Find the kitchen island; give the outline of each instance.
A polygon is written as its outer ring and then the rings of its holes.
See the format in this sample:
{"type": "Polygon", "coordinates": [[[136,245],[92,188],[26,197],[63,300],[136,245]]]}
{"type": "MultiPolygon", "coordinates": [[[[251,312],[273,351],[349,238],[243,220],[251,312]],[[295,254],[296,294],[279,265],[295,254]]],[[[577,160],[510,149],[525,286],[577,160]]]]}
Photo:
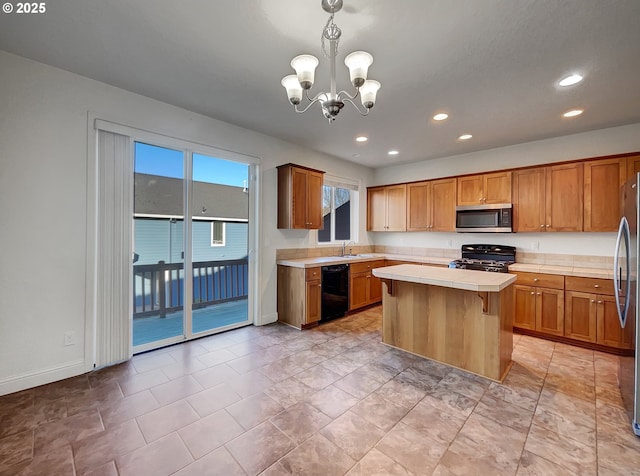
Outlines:
{"type": "Polygon", "coordinates": [[[373,274],[383,281],[383,311],[382,334],[384,343],[409,352],[448,364],[497,381],[503,380],[510,366],[513,343],[514,302],[512,285],[517,276],[508,274],[403,264],[373,270],[373,274]]]}

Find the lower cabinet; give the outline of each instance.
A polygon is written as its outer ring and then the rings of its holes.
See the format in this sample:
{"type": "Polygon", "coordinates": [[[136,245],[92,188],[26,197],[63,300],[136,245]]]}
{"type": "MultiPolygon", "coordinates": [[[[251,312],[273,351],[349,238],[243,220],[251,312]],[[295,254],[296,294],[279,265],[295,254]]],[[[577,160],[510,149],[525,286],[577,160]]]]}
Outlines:
{"type": "Polygon", "coordinates": [[[623,331],[619,323],[612,280],[604,279],[517,272],[515,288],[515,307],[514,328],[526,331],[532,331],[539,335],[562,337],[566,342],[575,341],[590,344],[594,344],[594,348],[606,347],[618,350],[628,350],[633,348],[632,339],[632,330],[630,326],[623,331]]]}
{"type": "Polygon", "coordinates": [[[529,286],[515,285],[515,291],[516,313],[514,321],[514,327],[531,330],[553,335],[562,336],[564,332],[564,291],[561,289],[552,289],[529,286]]]}
{"type": "Polygon", "coordinates": [[[301,329],[314,326],[321,319],[322,286],[321,288],[321,267],[305,268],[298,268],[286,266],[277,266],[277,300],[278,320],[285,323],[301,329]]]}
{"type": "Polygon", "coordinates": [[[373,269],[385,266],[385,260],[369,261],[370,262],[350,263],[349,300],[349,310],[357,309],[372,304],[380,302],[382,298],[382,287],[380,279],[373,275],[371,271],[373,269]]]}
{"type": "Polygon", "coordinates": [[[620,327],[615,299],[614,289],[612,280],[580,277],[566,277],[567,305],[565,312],[565,336],[583,341],[620,349],[633,349],[631,326],[627,326],[624,330],[620,327]]]}

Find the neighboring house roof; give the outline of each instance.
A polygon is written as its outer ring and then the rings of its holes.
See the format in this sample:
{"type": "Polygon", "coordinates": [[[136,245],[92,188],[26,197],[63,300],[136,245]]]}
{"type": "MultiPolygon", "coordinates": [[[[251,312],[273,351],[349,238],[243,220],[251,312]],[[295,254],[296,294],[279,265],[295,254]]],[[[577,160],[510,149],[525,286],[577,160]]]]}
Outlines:
{"type": "MultiPolygon", "coordinates": [[[[134,216],[157,216],[183,218],[183,181],[179,179],[138,173],[134,173],[134,216]]],[[[238,187],[194,181],[193,185],[192,214],[194,219],[213,219],[248,220],[248,195],[242,187],[238,187]]]]}

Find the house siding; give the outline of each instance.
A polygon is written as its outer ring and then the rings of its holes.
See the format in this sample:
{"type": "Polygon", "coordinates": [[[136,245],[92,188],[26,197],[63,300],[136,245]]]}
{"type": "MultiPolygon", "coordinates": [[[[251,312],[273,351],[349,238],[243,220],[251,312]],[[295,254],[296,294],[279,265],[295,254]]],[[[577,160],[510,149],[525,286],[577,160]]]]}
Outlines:
{"type": "MultiPolygon", "coordinates": [[[[136,265],[149,264],[155,264],[160,261],[171,262],[178,262],[182,260],[183,242],[183,222],[179,220],[173,223],[166,219],[134,219],[134,250],[139,256],[136,265]]],[[[195,221],[192,228],[193,238],[193,262],[242,259],[247,256],[248,242],[248,223],[227,222],[225,233],[225,246],[211,246],[211,224],[207,221],[195,221]]]]}

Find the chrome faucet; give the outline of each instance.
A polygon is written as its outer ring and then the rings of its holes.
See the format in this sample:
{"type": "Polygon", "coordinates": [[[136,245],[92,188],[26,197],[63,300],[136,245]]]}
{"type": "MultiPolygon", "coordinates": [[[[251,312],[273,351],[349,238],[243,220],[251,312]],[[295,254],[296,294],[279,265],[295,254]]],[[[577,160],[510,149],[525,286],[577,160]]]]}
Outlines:
{"type": "MultiPolygon", "coordinates": [[[[349,244],[355,245],[355,242],[351,241],[347,242],[343,242],[343,244],[341,248],[341,252],[340,256],[346,256],[346,246],[351,245],[349,244]]],[[[351,255],[352,254],[350,249],[349,255],[351,255]]]]}

